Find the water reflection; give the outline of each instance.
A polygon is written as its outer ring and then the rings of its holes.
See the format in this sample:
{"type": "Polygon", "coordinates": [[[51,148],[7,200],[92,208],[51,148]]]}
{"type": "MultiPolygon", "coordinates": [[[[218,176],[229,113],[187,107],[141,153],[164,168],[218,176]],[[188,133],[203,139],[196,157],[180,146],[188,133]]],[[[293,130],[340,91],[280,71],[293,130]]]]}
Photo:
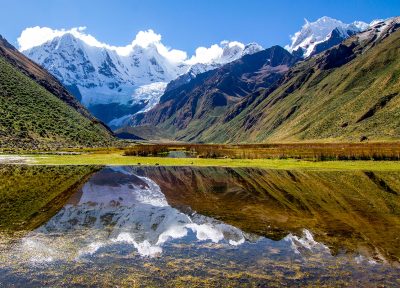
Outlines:
{"type": "Polygon", "coordinates": [[[24,238],[22,250],[33,252],[35,261],[42,259],[46,261],[62,258],[73,259],[96,253],[100,249],[120,243],[132,245],[141,256],[155,256],[162,253],[162,247],[165,242],[187,237],[191,231],[198,241],[210,241],[214,243],[227,243],[231,245],[238,245],[244,243],[245,237],[242,231],[230,225],[199,214],[185,214],[168,205],[167,201],[159,186],[149,178],[138,176],[124,168],[107,168],[94,175],[70,201],[47,223],[24,238]]]}
{"type": "MultiPolygon", "coordinates": [[[[139,167],[106,167],[101,170],[80,167],[78,171],[85,182],[71,181],[63,206],[39,227],[18,237],[3,235],[0,239],[0,283],[27,283],[31,286],[43,286],[45,277],[53,285],[58,285],[61,278],[68,287],[70,276],[80,285],[89,280],[88,275],[93,272],[99,277],[93,285],[122,284],[117,280],[126,279],[126,286],[132,286],[139,279],[150,285],[185,279],[187,285],[207,279],[228,285],[243,283],[260,285],[303,282],[307,284],[324,283],[379,283],[383,274],[387,285],[395,283],[399,272],[400,184],[400,172],[338,172],[265,170],[245,168],[139,167]],[[155,271],[163,271],[163,280],[153,275],[155,271]]],[[[51,175],[69,174],[72,168],[50,168],[51,175]]],[[[27,173],[23,168],[24,177],[41,177],[39,173],[27,173]]],[[[0,195],[10,188],[3,184],[0,195]]]]}
{"type": "Polygon", "coordinates": [[[328,246],[334,255],[344,252],[360,254],[377,261],[400,262],[400,238],[398,232],[400,228],[400,172],[328,171],[301,171],[267,170],[247,168],[202,168],[180,167],[157,167],[136,169],[136,173],[154,179],[158,184],[172,206],[180,208],[188,207],[202,214],[221,220],[245,231],[276,240],[282,239],[289,234],[300,236],[305,228],[310,230],[318,241],[328,246]]]}

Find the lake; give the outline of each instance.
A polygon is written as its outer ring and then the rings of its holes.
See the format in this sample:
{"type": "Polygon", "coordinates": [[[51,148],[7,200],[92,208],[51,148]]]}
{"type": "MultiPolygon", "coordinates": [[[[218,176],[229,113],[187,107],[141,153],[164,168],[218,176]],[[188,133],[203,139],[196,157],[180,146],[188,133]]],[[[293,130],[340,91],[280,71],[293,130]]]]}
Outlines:
{"type": "Polygon", "coordinates": [[[0,171],[0,287],[82,286],[87,287],[200,286],[241,286],[360,286],[365,287],[388,286],[400,286],[400,171],[358,171],[270,170],[247,168],[198,167],[84,166],[49,166],[1,165],[0,171]]]}

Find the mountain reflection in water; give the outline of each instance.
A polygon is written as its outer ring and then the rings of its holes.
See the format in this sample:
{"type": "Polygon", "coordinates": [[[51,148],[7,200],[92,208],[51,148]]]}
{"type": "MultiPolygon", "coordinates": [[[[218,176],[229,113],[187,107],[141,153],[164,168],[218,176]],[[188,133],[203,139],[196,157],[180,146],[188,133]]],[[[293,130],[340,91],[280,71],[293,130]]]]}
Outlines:
{"type": "MultiPolygon", "coordinates": [[[[388,285],[396,282],[399,267],[400,189],[400,172],[375,172],[351,171],[343,172],[266,170],[247,168],[140,167],[106,167],[91,175],[86,182],[79,186],[62,208],[37,228],[20,236],[3,236],[0,245],[0,283],[18,283],[17,279],[34,286],[43,284],[41,277],[57,274],[62,280],[72,276],[66,271],[74,271],[79,281],[85,281],[88,271],[109,267],[118,268],[119,277],[130,279],[128,273],[139,273],[137,277],[149,284],[164,283],[160,279],[149,277],[148,264],[162,269],[169,280],[188,276],[221,280],[221,275],[229,275],[227,285],[237,284],[236,275],[242,275],[248,283],[259,284],[290,283],[296,279],[303,279],[304,283],[317,283],[322,276],[327,281],[344,281],[348,283],[376,283],[383,274],[388,285]]],[[[97,284],[102,286],[105,280],[99,277],[97,284]]],[[[54,286],[60,283],[50,281],[54,286]]]]}
{"type": "Polygon", "coordinates": [[[121,243],[132,245],[141,256],[155,256],[162,253],[162,246],[166,241],[170,241],[188,236],[189,230],[196,235],[196,240],[209,241],[214,243],[225,242],[231,245],[238,245],[246,241],[242,231],[232,226],[205,216],[194,213],[189,216],[168,205],[167,201],[159,186],[149,178],[138,176],[123,168],[106,168],[92,177],[82,188],[79,194],[74,196],[51,220],[25,238],[23,244],[26,249],[33,249],[35,260],[40,259],[50,260],[62,257],[72,259],[94,253],[101,248],[121,243]]]}

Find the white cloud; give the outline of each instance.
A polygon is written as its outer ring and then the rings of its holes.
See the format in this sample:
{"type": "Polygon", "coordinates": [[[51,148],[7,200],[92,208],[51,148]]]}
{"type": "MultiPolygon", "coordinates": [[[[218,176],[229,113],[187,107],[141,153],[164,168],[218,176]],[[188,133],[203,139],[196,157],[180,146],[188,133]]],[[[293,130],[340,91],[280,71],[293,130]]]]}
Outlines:
{"type": "Polygon", "coordinates": [[[215,45],[211,45],[209,48],[203,47],[198,47],[195,52],[195,56],[194,54],[187,62],[188,64],[205,63],[209,63],[216,59],[220,58],[222,56],[223,52],[223,48],[218,45],[219,44],[213,44],[215,45]]]}
{"type": "Polygon", "coordinates": [[[20,36],[17,40],[19,45],[19,50],[24,51],[37,46],[68,33],[81,40],[90,46],[101,47],[116,51],[120,56],[126,56],[130,54],[136,45],[145,48],[151,45],[155,46],[160,54],[173,63],[180,63],[185,62],[188,64],[205,63],[209,63],[218,59],[223,55],[224,47],[230,47],[238,46],[244,49],[244,44],[236,41],[223,41],[219,44],[215,44],[208,47],[199,47],[195,50],[195,54],[189,58],[186,52],[181,50],[173,49],[165,45],[161,42],[162,36],[150,29],[145,31],[139,31],[136,35],[135,39],[129,44],[125,46],[113,46],[99,41],[93,36],[86,33],[86,27],[75,27],[68,30],[66,29],[52,29],[48,27],[43,27],[38,26],[34,27],[30,27],[23,30],[20,36]]]}
{"type": "Polygon", "coordinates": [[[218,44],[214,44],[209,47],[210,48],[204,47],[198,47],[195,52],[195,55],[194,55],[189,59],[187,61],[188,64],[204,63],[217,62],[223,57],[225,48],[226,49],[230,50],[229,49],[234,47],[238,47],[243,50],[246,46],[242,43],[237,41],[231,41],[223,40],[218,44]]]}
{"type": "Polygon", "coordinates": [[[145,48],[152,44],[156,46],[160,54],[167,58],[170,62],[184,62],[187,58],[187,53],[183,51],[169,48],[161,43],[161,35],[156,33],[150,29],[146,31],[139,31],[131,44],[124,46],[114,46],[98,41],[96,38],[89,34],[85,33],[86,27],[75,27],[68,30],[64,29],[57,30],[46,27],[41,27],[38,26],[34,27],[30,27],[23,30],[20,36],[17,40],[19,45],[19,50],[24,51],[40,45],[57,37],[63,36],[65,34],[69,33],[91,46],[102,47],[113,50],[122,56],[127,56],[132,50],[135,45],[145,48]]]}
{"type": "Polygon", "coordinates": [[[152,29],[145,31],[139,31],[129,47],[133,47],[137,45],[145,48],[152,44],[156,46],[159,53],[170,61],[176,63],[185,61],[187,58],[187,53],[181,50],[173,49],[164,45],[161,41],[162,38],[160,34],[155,33],[152,29]]]}
{"type": "Polygon", "coordinates": [[[144,48],[148,47],[151,44],[157,44],[161,42],[161,35],[156,33],[151,29],[150,29],[146,31],[139,31],[136,36],[132,43],[133,47],[134,45],[138,45],[144,48]]]}
{"type": "Polygon", "coordinates": [[[187,53],[184,51],[175,49],[171,49],[168,47],[167,47],[160,43],[159,45],[156,45],[159,52],[162,55],[171,61],[171,62],[176,63],[182,62],[186,60],[187,58],[187,53]]]}
{"type": "Polygon", "coordinates": [[[71,34],[75,37],[80,39],[86,43],[91,46],[113,48],[113,47],[104,43],[99,42],[96,38],[89,34],[84,33],[87,27],[75,27],[68,30],[64,29],[57,30],[46,27],[35,26],[37,27],[30,27],[23,30],[20,36],[17,40],[19,45],[19,50],[22,51],[27,50],[33,47],[38,46],[57,37],[63,36],[65,34],[71,34]]]}
{"type": "Polygon", "coordinates": [[[246,46],[242,43],[237,41],[230,41],[232,42],[228,42],[228,47],[231,48],[237,46],[241,48],[242,49],[246,48],[244,47],[246,46]]]}
{"type": "Polygon", "coordinates": [[[64,29],[60,30],[56,30],[46,27],[41,27],[37,26],[35,27],[30,27],[23,30],[20,36],[17,40],[21,51],[23,51],[42,44],[56,37],[61,36],[66,33],[70,32],[70,33],[83,31],[86,27],[81,27],[73,28],[67,31],[64,29]]]}

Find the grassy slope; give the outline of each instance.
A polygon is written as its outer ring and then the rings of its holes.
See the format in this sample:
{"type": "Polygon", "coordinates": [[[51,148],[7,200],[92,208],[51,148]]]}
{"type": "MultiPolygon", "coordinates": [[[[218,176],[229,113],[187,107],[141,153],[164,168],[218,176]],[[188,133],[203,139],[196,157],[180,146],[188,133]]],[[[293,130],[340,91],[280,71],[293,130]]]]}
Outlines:
{"type": "Polygon", "coordinates": [[[9,64],[4,59],[0,58],[0,147],[40,148],[53,148],[71,146],[83,146],[104,145],[110,141],[112,137],[108,131],[101,125],[83,116],[73,108],[62,101],[9,64]]]}
{"type": "Polygon", "coordinates": [[[400,72],[400,31],[397,31],[370,50],[340,68],[324,71],[317,68],[315,58],[301,63],[292,70],[294,76],[271,94],[265,95],[265,99],[260,103],[254,103],[231,121],[212,126],[199,140],[210,142],[258,142],[335,141],[359,141],[361,137],[365,136],[373,140],[388,140],[399,139],[400,135],[400,72]],[[382,109],[378,109],[373,116],[357,122],[367,111],[380,103],[382,98],[392,94],[397,94],[382,109]],[[301,87],[286,95],[285,90],[301,82],[301,87]],[[302,80],[312,68],[314,72],[306,81],[302,80]]]}
{"type": "Polygon", "coordinates": [[[98,170],[98,167],[92,166],[58,166],[54,167],[28,166],[7,165],[5,166],[0,166],[0,177],[2,180],[0,183],[0,229],[25,229],[29,230],[37,227],[54,215],[65,203],[65,202],[79,187],[89,175],[98,170]]]}
{"type": "MultiPolygon", "coordinates": [[[[216,69],[201,74],[185,84],[166,92],[161,98],[160,103],[146,113],[133,117],[134,122],[144,125],[158,125],[161,131],[172,139],[186,141],[190,141],[201,136],[202,131],[215,124],[222,115],[231,107],[252,91],[257,90],[262,87],[268,87],[283,75],[288,68],[294,64],[296,59],[287,51],[278,45],[259,52],[246,56],[216,69]],[[265,66],[267,62],[271,66],[265,66]]],[[[154,139],[151,134],[149,138],[137,130],[137,135],[147,139],[154,139]]]]}

